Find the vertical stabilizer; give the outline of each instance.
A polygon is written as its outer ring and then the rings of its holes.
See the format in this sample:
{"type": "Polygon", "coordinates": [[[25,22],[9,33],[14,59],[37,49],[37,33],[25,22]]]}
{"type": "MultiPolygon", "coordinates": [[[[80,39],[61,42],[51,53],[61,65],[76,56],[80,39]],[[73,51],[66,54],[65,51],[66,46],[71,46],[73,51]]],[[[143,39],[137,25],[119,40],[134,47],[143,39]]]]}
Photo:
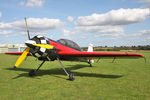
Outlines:
{"type": "MultiPolygon", "coordinates": [[[[93,52],[93,44],[90,43],[88,47],[88,51],[86,52],[93,52]]],[[[88,62],[90,65],[91,66],[92,66],[91,63],[94,63],[94,59],[93,58],[89,58],[88,61],[88,62]]]]}
{"type": "Polygon", "coordinates": [[[88,51],[86,52],[93,52],[93,44],[90,43],[88,47],[88,51]]]}

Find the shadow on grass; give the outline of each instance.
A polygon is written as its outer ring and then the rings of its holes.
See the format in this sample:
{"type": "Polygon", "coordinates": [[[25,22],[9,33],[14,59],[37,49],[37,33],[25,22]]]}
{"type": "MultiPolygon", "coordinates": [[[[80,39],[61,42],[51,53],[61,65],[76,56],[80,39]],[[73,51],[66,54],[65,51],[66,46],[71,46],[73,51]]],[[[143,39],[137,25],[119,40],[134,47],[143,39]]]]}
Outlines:
{"type": "MultiPolygon", "coordinates": [[[[87,65],[83,65],[77,64],[79,65],[75,65],[71,67],[65,69],[69,72],[67,73],[71,73],[72,70],[73,72],[75,76],[87,77],[91,77],[104,78],[115,78],[113,79],[118,78],[122,77],[122,75],[114,75],[102,74],[92,73],[78,72],[73,71],[74,70],[76,70],[81,68],[90,67],[87,65]]],[[[65,72],[60,68],[57,68],[53,69],[47,69],[49,70],[45,69],[47,70],[41,69],[36,73],[36,76],[51,75],[55,77],[65,79],[65,78],[58,76],[56,75],[65,75],[65,72]]],[[[10,68],[5,68],[6,70],[19,71],[28,72],[32,69],[24,68],[20,68],[16,69],[10,68]]],[[[12,78],[15,79],[21,77],[29,77],[28,73],[22,73],[20,74],[16,77],[12,78]]],[[[70,66],[72,65],[67,65],[70,66]]]]}

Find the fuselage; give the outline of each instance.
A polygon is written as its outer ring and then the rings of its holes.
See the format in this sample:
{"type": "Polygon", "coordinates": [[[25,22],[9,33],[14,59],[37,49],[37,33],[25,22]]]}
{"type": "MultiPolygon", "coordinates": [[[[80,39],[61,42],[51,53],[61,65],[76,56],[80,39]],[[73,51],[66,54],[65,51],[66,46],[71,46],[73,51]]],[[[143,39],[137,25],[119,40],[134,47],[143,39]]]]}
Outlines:
{"type": "MultiPolygon", "coordinates": [[[[30,43],[43,44],[47,44],[51,45],[55,47],[54,49],[49,49],[38,47],[35,46],[35,48],[32,44],[32,47],[30,47],[31,49],[30,50],[30,54],[39,59],[40,60],[53,61],[57,59],[59,56],[60,60],[75,61],[87,61],[87,58],[83,57],[82,58],[80,57],[72,57],[60,55],[58,55],[58,53],[63,51],[64,53],[64,51],[67,52],[81,52],[81,48],[74,42],[70,40],[65,39],[61,39],[57,41],[55,41],[51,39],[41,36],[37,36],[33,37],[30,41],[35,41],[30,43]]],[[[29,46],[31,45],[29,44],[29,43],[25,45],[29,46]]]]}

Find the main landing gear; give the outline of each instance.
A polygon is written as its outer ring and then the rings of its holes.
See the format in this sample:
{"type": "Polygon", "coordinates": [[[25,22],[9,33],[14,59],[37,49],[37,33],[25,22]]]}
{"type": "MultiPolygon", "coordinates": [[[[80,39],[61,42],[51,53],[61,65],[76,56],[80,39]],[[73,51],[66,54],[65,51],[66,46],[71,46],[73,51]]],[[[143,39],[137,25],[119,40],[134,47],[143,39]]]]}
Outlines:
{"type": "MultiPolygon", "coordinates": [[[[57,58],[57,60],[61,66],[62,68],[69,78],[68,80],[72,81],[75,80],[74,75],[75,74],[71,73],[69,74],[64,67],[59,58],[57,58]]],[[[45,62],[46,61],[43,61],[36,70],[30,70],[29,72],[29,76],[31,76],[31,77],[36,75],[36,73],[45,62]]]]}
{"type": "Polygon", "coordinates": [[[31,76],[31,77],[35,75],[36,75],[36,73],[45,62],[46,61],[43,61],[36,70],[30,70],[29,72],[29,76],[31,76]]]}
{"type": "Polygon", "coordinates": [[[57,58],[57,59],[61,66],[64,71],[69,78],[68,80],[72,81],[75,80],[74,75],[75,74],[71,73],[69,74],[64,67],[59,58],[57,58]]]}

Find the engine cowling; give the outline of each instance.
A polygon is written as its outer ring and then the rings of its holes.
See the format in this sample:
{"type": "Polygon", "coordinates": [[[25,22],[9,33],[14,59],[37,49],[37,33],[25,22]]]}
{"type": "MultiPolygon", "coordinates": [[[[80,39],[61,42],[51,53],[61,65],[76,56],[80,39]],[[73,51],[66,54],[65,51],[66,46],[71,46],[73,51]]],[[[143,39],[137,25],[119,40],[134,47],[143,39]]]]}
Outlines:
{"type": "Polygon", "coordinates": [[[48,39],[42,36],[38,35],[36,36],[31,39],[27,41],[26,40],[26,44],[30,49],[30,51],[29,51],[31,55],[39,59],[40,60],[56,60],[57,56],[57,54],[56,49],[49,49],[43,48],[39,46],[35,46],[32,44],[44,44],[48,45],[46,44],[50,45],[50,43],[48,39]]]}

